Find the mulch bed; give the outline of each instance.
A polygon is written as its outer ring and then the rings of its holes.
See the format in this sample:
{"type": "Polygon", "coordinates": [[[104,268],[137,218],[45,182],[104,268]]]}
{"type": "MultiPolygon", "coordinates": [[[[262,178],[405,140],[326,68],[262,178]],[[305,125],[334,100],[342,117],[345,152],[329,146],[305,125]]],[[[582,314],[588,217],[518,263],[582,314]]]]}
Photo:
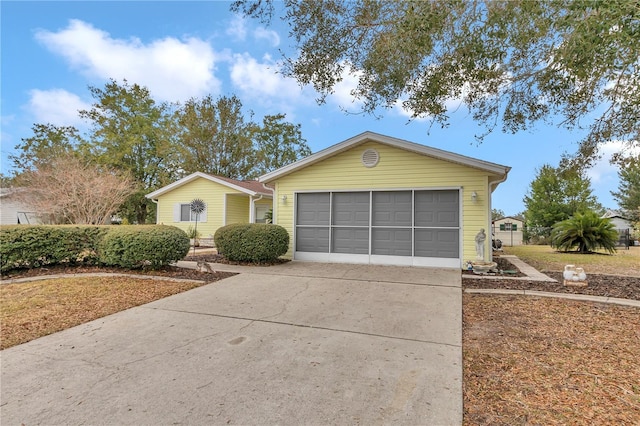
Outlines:
{"type": "Polygon", "coordinates": [[[270,266],[285,263],[291,261],[287,259],[277,259],[273,261],[265,262],[245,262],[231,261],[222,255],[214,253],[197,254],[197,251],[196,254],[190,254],[183,260],[187,261],[191,261],[213,263],[229,264],[234,265],[257,266],[270,266]]]}
{"type": "MultiPolygon", "coordinates": [[[[640,277],[610,275],[588,274],[586,287],[564,286],[562,272],[550,271],[540,271],[546,275],[558,281],[557,283],[510,279],[506,277],[498,279],[492,276],[484,276],[480,279],[474,278],[465,278],[470,272],[465,271],[462,278],[463,288],[472,289],[499,289],[530,290],[561,293],[580,294],[629,299],[640,300],[640,277]]],[[[511,268],[518,269],[511,264],[511,268]]]]}
{"type": "Polygon", "coordinates": [[[104,272],[111,273],[157,276],[211,282],[215,281],[235,275],[235,273],[217,271],[211,272],[204,272],[192,269],[181,268],[174,266],[169,266],[156,270],[132,269],[98,266],[53,265],[39,268],[12,270],[7,274],[2,274],[2,279],[5,280],[46,275],[94,273],[104,272]]]}
{"type": "Polygon", "coordinates": [[[463,299],[463,341],[464,425],[555,425],[559,424],[588,425],[597,424],[640,425],[640,365],[637,358],[640,348],[640,331],[637,326],[640,320],[640,310],[631,307],[590,303],[552,298],[538,298],[515,296],[464,294],[463,299]]]}

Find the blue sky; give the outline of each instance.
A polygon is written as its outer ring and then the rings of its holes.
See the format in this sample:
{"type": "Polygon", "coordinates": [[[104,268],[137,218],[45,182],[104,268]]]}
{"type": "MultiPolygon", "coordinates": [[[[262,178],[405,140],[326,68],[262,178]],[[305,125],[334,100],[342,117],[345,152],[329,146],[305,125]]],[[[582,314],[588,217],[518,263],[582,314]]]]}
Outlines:
{"type": "MultiPolygon", "coordinates": [[[[451,119],[449,127],[442,129],[436,124],[430,129],[428,120],[409,121],[409,114],[398,107],[380,112],[379,117],[357,114],[358,104],[349,96],[354,84],[354,77],[347,76],[322,106],[315,102],[317,95],[311,87],[303,87],[277,73],[282,51],[294,52],[286,24],[278,21],[267,27],[256,20],[246,20],[229,12],[229,1],[174,2],[76,1],[62,2],[2,1],[0,5],[1,21],[1,169],[4,174],[12,174],[11,163],[7,158],[21,139],[32,136],[33,123],[70,125],[86,131],[86,123],[79,120],[77,110],[89,108],[92,101],[88,86],[103,88],[110,78],[146,86],[157,101],[182,102],[193,97],[236,95],[257,122],[266,114],[287,113],[287,121],[301,124],[301,130],[311,149],[315,152],[368,130],[512,167],[509,177],[493,194],[493,206],[509,215],[524,211],[523,198],[538,169],[544,164],[557,165],[562,152],[575,152],[580,135],[542,123],[534,129],[513,135],[496,132],[488,136],[481,145],[473,137],[485,129],[474,122],[467,110],[454,100],[450,102],[451,119]]],[[[618,187],[617,170],[606,159],[620,145],[614,141],[605,145],[605,158],[589,171],[595,195],[605,207],[615,208],[616,204],[609,192],[618,187]]]]}

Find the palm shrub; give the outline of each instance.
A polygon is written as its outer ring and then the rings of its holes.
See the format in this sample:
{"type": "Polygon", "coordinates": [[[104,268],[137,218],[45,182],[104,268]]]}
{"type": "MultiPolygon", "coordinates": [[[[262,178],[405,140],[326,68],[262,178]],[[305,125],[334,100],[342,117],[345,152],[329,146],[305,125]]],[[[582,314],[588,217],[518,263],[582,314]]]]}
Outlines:
{"type": "Polygon", "coordinates": [[[576,213],[573,217],[557,223],[553,227],[551,235],[551,246],[561,251],[570,251],[577,247],[578,253],[589,253],[601,248],[610,253],[614,253],[618,238],[618,234],[614,224],[607,218],[601,218],[597,213],[590,211],[583,213],[576,213]]]}

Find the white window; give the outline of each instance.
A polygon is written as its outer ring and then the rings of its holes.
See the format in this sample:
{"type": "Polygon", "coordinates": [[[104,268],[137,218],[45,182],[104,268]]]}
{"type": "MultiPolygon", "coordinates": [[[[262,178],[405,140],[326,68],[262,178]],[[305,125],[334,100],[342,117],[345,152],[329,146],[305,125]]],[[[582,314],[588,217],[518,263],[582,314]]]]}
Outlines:
{"type": "Polygon", "coordinates": [[[266,223],[266,218],[265,216],[269,208],[267,205],[256,205],[255,210],[255,223],[266,223]]]}
{"type": "MultiPolygon", "coordinates": [[[[190,207],[190,203],[179,203],[174,205],[174,222],[196,222],[196,214],[192,212],[190,207]]],[[[207,222],[207,207],[205,210],[197,216],[197,222],[207,222]]]]}

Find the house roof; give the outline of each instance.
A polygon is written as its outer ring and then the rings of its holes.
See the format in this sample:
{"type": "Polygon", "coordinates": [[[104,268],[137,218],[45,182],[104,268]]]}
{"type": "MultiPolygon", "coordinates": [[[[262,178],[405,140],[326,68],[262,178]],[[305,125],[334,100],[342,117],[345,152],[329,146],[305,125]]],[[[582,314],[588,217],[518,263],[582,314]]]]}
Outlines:
{"type": "Polygon", "coordinates": [[[502,220],[509,219],[521,222],[523,223],[523,220],[515,217],[510,216],[506,216],[492,221],[493,222],[501,221],[502,220]]]}
{"type": "Polygon", "coordinates": [[[0,188],[0,198],[9,197],[20,192],[23,192],[27,189],[23,187],[7,187],[3,188],[0,188]]]}
{"type": "Polygon", "coordinates": [[[266,174],[259,177],[259,182],[270,182],[313,164],[362,144],[370,141],[379,143],[406,150],[437,159],[467,166],[482,170],[488,172],[497,176],[497,181],[503,181],[511,168],[507,166],[497,164],[430,147],[412,142],[372,132],[368,131],[327,148],[303,159],[266,174]]]}
{"type": "Polygon", "coordinates": [[[242,181],[224,177],[211,175],[200,172],[195,172],[179,180],[157,190],[146,195],[146,198],[155,199],[160,196],[190,182],[200,178],[205,179],[244,193],[251,196],[262,195],[262,196],[271,197],[273,196],[273,190],[265,185],[257,181],[242,181]]]}
{"type": "Polygon", "coordinates": [[[628,220],[620,211],[614,210],[607,210],[605,214],[601,217],[604,218],[618,218],[626,220],[628,220]]]}

